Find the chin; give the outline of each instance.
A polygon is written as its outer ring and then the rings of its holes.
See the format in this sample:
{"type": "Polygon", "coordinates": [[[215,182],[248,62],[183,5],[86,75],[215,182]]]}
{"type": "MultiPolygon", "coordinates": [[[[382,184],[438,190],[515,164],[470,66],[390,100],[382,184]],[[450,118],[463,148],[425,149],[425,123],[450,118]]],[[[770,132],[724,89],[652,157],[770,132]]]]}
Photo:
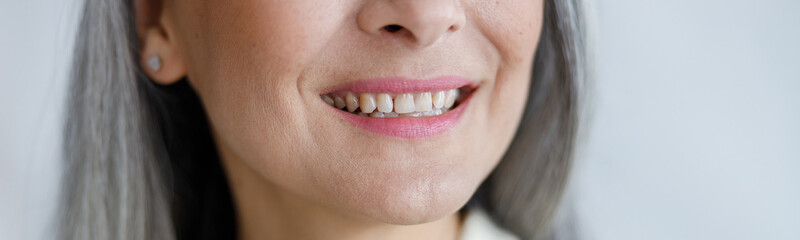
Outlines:
{"type": "Polygon", "coordinates": [[[480,182],[472,179],[483,179],[470,177],[471,175],[451,168],[445,169],[428,168],[411,171],[396,170],[390,173],[372,176],[370,181],[349,185],[355,187],[340,189],[345,194],[339,194],[340,201],[347,205],[348,212],[380,222],[398,225],[413,225],[436,221],[451,215],[463,207],[472,196],[480,182]]]}

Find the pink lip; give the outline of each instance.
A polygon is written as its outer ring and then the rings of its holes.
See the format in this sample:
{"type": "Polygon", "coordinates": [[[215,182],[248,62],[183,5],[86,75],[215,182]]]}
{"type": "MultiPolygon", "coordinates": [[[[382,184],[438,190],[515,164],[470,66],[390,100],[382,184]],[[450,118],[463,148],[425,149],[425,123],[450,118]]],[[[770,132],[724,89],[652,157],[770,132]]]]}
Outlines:
{"type": "MultiPolygon", "coordinates": [[[[382,135],[401,138],[421,138],[428,137],[442,133],[454,127],[461,118],[471,99],[471,94],[455,108],[439,116],[418,117],[379,118],[365,117],[333,108],[337,112],[349,122],[357,127],[364,129],[370,132],[382,135]]],[[[334,88],[322,94],[344,91],[376,93],[399,93],[430,92],[467,87],[477,88],[477,84],[464,78],[452,76],[446,76],[437,78],[424,80],[415,80],[403,78],[389,78],[363,81],[334,88]]]]}
{"type": "Polygon", "coordinates": [[[404,78],[390,78],[363,80],[357,82],[335,87],[324,92],[320,95],[341,91],[350,91],[360,93],[402,93],[425,92],[432,92],[460,88],[465,86],[476,87],[477,84],[465,78],[454,76],[445,76],[436,78],[423,80],[419,80],[404,78]]]}

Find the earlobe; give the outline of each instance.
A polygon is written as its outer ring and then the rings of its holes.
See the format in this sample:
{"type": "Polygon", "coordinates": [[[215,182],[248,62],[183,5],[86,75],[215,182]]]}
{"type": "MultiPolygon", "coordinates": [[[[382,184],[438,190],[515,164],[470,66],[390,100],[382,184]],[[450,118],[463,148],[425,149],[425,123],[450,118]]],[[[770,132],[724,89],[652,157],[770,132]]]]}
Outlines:
{"type": "Polygon", "coordinates": [[[162,85],[169,85],[174,83],[183,78],[186,74],[185,62],[174,45],[170,43],[165,33],[156,27],[152,27],[145,32],[142,39],[140,63],[147,75],[156,83],[162,85]]]}
{"type": "Polygon", "coordinates": [[[186,63],[179,50],[174,43],[175,36],[170,36],[170,32],[166,25],[169,21],[165,17],[164,12],[162,8],[163,4],[160,0],[135,0],[134,4],[136,19],[136,29],[139,37],[140,55],[140,65],[145,73],[157,84],[166,85],[172,84],[186,76],[186,63]]]}

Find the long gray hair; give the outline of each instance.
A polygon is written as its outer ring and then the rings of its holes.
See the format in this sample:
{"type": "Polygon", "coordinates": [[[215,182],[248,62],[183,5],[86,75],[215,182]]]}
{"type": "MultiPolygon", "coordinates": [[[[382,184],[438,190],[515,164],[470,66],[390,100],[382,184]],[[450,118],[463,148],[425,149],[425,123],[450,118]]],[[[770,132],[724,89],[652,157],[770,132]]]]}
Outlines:
{"type": "MultiPolygon", "coordinates": [[[[78,31],[69,94],[64,141],[65,170],[60,211],[58,238],[69,239],[232,239],[236,237],[235,213],[227,183],[210,134],[204,111],[191,87],[183,80],[171,86],[157,86],[150,81],[140,68],[132,0],[86,0],[78,31]]],[[[481,186],[469,204],[480,204],[501,225],[525,239],[571,239],[574,235],[553,229],[571,229],[553,223],[569,177],[578,120],[580,98],[586,75],[585,33],[581,0],[545,0],[543,30],[533,66],[530,92],[523,119],[512,144],[496,169],[481,186]]]]}

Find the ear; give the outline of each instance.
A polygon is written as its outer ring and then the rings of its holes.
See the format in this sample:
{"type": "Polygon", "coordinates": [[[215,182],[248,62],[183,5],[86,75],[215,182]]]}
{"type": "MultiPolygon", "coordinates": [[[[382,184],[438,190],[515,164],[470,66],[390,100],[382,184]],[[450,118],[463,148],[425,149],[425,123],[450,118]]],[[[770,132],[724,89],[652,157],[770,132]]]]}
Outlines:
{"type": "Polygon", "coordinates": [[[174,83],[183,78],[186,74],[186,61],[176,44],[175,36],[169,27],[167,23],[171,22],[167,17],[161,0],[135,0],[135,13],[137,34],[139,38],[140,54],[140,64],[145,73],[156,83],[162,85],[169,85],[174,83]]]}

